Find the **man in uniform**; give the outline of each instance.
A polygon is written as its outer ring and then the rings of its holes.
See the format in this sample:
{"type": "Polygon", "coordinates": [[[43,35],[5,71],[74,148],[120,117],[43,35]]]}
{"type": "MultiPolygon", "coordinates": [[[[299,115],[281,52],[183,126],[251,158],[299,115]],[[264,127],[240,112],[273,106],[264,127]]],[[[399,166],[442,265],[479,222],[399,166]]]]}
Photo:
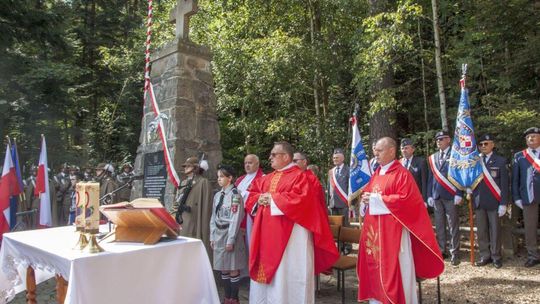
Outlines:
{"type": "Polygon", "coordinates": [[[326,212],[321,204],[313,204],[316,195],[303,171],[293,163],[293,148],[288,142],[277,142],[271,151],[269,159],[272,167],[275,171],[256,180],[252,185],[246,206],[246,210],[255,215],[249,259],[250,282],[250,302],[259,304],[270,303],[314,303],[315,275],[329,268],[339,257],[328,223],[326,212]]]}
{"type": "Polygon", "coordinates": [[[88,168],[85,168],[83,176],[83,181],[90,182],[94,180],[94,177],[92,173],[92,168],[90,167],[86,167],[88,168]]]}
{"type": "Polygon", "coordinates": [[[438,151],[431,155],[429,159],[429,165],[430,169],[428,177],[427,192],[428,205],[434,208],[436,234],[439,247],[444,257],[446,248],[446,222],[448,222],[450,237],[450,244],[449,249],[451,257],[451,264],[456,266],[460,263],[459,250],[459,218],[457,206],[462,200],[462,192],[456,189],[447,178],[449,166],[448,162],[450,155],[450,147],[451,139],[448,132],[444,131],[439,131],[435,136],[436,143],[438,151]]]}
{"type": "Polygon", "coordinates": [[[402,157],[400,161],[403,166],[413,175],[415,182],[419,189],[425,202],[427,202],[427,175],[428,177],[426,162],[423,157],[414,155],[415,147],[411,139],[407,138],[403,138],[401,141],[401,151],[402,157]]]}
{"type": "Polygon", "coordinates": [[[339,148],[334,150],[333,157],[333,163],[335,167],[331,168],[328,172],[329,196],[329,205],[332,215],[343,215],[343,225],[348,227],[349,223],[348,193],[349,179],[349,167],[344,162],[345,158],[343,150],[339,148]]]}
{"type": "Polygon", "coordinates": [[[198,157],[189,157],[182,166],[187,179],[182,180],[177,191],[176,198],[171,211],[177,222],[182,225],[182,229],[179,235],[201,239],[210,257],[212,252],[210,246],[210,221],[212,209],[212,203],[213,199],[211,186],[209,181],[201,175],[203,171],[200,167],[198,157]]]}
{"type": "Polygon", "coordinates": [[[491,135],[487,134],[480,137],[478,141],[478,145],[482,156],[484,177],[472,193],[474,198],[478,240],[480,256],[480,260],[476,262],[476,266],[483,266],[492,263],[497,268],[502,268],[502,262],[500,231],[501,227],[499,218],[503,216],[506,212],[506,206],[508,202],[509,179],[506,159],[493,151],[495,147],[494,139],[491,135]]]}
{"type": "Polygon", "coordinates": [[[24,191],[25,195],[25,205],[27,210],[38,209],[40,201],[39,196],[36,196],[35,193],[36,182],[37,174],[38,170],[36,166],[32,166],[30,170],[31,176],[26,179],[25,183],[25,187],[24,191]]]}
{"type": "MultiPolygon", "coordinates": [[[[133,166],[128,162],[122,166],[122,173],[116,176],[118,186],[119,188],[131,182],[134,175],[133,172],[133,166]]],[[[129,184],[117,192],[117,199],[119,202],[130,201],[131,193],[131,184],[129,184]]]]}
{"type": "Polygon", "coordinates": [[[117,189],[117,185],[112,176],[112,174],[114,171],[114,167],[110,164],[104,163],[100,163],[96,168],[96,182],[99,182],[100,186],[100,204],[109,204],[118,202],[115,194],[110,194],[117,189]]]}
{"type": "Polygon", "coordinates": [[[396,141],[388,137],[384,137],[377,141],[375,149],[375,157],[380,167],[371,178],[362,195],[362,203],[368,205],[362,228],[357,271],[359,281],[358,300],[363,301],[368,300],[372,303],[418,303],[416,288],[416,279],[435,278],[444,271],[444,263],[435,238],[423,199],[413,178],[399,162],[395,160],[397,149],[396,141]]]}
{"type": "Polygon", "coordinates": [[[523,215],[525,227],[525,240],[528,256],[525,267],[532,267],[540,263],[540,256],[538,252],[537,239],[537,234],[540,198],[540,128],[536,127],[528,128],[524,133],[527,148],[522,151],[516,153],[514,156],[512,172],[512,191],[513,199],[516,205],[523,210],[523,215]]]}
{"type": "Polygon", "coordinates": [[[69,189],[70,191],[71,183],[69,177],[69,167],[67,163],[64,163],[60,169],[59,173],[53,177],[56,192],[57,204],[57,217],[59,225],[67,225],[69,218],[69,208],[71,203],[69,189]]]}

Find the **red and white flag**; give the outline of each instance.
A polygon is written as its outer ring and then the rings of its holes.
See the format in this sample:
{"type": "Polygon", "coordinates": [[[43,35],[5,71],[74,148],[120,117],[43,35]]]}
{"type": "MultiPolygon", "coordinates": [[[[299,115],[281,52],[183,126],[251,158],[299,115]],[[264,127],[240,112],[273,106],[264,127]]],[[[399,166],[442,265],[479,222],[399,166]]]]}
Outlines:
{"type": "Polygon", "coordinates": [[[0,181],[0,212],[1,210],[0,219],[0,240],[5,232],[9,232],[10,228],[10,200],[11,196],[15,194],[17,180],[15,167],[13,163],[11,155],[11,151],[9,143],[7,145],[5,157],[3,165],[2,175],[0,181]]]}
{"type": "Polygon", "coordinates": [[[49,180],[48,175],[47,154],[45,137],[42,135],[42,142],[40,156],[39,161],[38,172],[36,180],[35,195],[40,197],[39,214],[39,226],[46,227],[51,227],[52,225],[51,205],[50,198],[49,180]]]}

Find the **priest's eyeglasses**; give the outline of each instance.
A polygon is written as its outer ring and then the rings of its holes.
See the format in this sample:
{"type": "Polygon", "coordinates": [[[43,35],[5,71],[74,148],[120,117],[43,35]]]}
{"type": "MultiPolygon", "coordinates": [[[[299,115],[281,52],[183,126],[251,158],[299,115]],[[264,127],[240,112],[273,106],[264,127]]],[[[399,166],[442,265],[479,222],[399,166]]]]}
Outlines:
{"type": "Polygon", "coordinates": [[[278,155],[284,154],[288,154],[284,152],[272,152],[271,154],[270,152],[270,157],[274,158],[275,157],[278,155]]]}

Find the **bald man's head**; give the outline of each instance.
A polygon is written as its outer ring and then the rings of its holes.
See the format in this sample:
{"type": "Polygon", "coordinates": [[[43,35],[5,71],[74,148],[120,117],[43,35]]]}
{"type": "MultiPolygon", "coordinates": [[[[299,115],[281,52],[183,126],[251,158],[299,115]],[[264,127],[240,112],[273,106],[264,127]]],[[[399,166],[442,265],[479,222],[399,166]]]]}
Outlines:
{"type": "Polygon", "coordinates": [[[383,166],[393,161],[396,157],[397,146],[397,142],[393,139],[389,137],[383,137],[377,141],[374,148],[374,152],[375,158],[378,163],[383,166]]]}
{"type": "Polygon", "coordinates": [[[259,158],[257,155],[253,154],[249,154],[245,156],[244,163],[244,167],[247,174],[254,173],[258,171],[259,167],[259,158]]]}

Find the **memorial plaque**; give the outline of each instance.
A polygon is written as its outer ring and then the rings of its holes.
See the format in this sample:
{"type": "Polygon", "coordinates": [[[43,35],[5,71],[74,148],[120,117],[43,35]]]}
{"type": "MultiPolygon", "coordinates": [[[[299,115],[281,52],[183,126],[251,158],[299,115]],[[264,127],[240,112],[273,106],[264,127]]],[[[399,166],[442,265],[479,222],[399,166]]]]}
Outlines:
{"type": "Polygon", "coordinates": [[[164,159],[163,151],[160,151],[152,153],[148,153],[144,155],[144,172],[143,193],[143,197],[150,198],[155,198],[159,199],[162,204],[164,204],[164,198],[165,190],[167,182],[167,172],[166,165],[164,159]]]}

